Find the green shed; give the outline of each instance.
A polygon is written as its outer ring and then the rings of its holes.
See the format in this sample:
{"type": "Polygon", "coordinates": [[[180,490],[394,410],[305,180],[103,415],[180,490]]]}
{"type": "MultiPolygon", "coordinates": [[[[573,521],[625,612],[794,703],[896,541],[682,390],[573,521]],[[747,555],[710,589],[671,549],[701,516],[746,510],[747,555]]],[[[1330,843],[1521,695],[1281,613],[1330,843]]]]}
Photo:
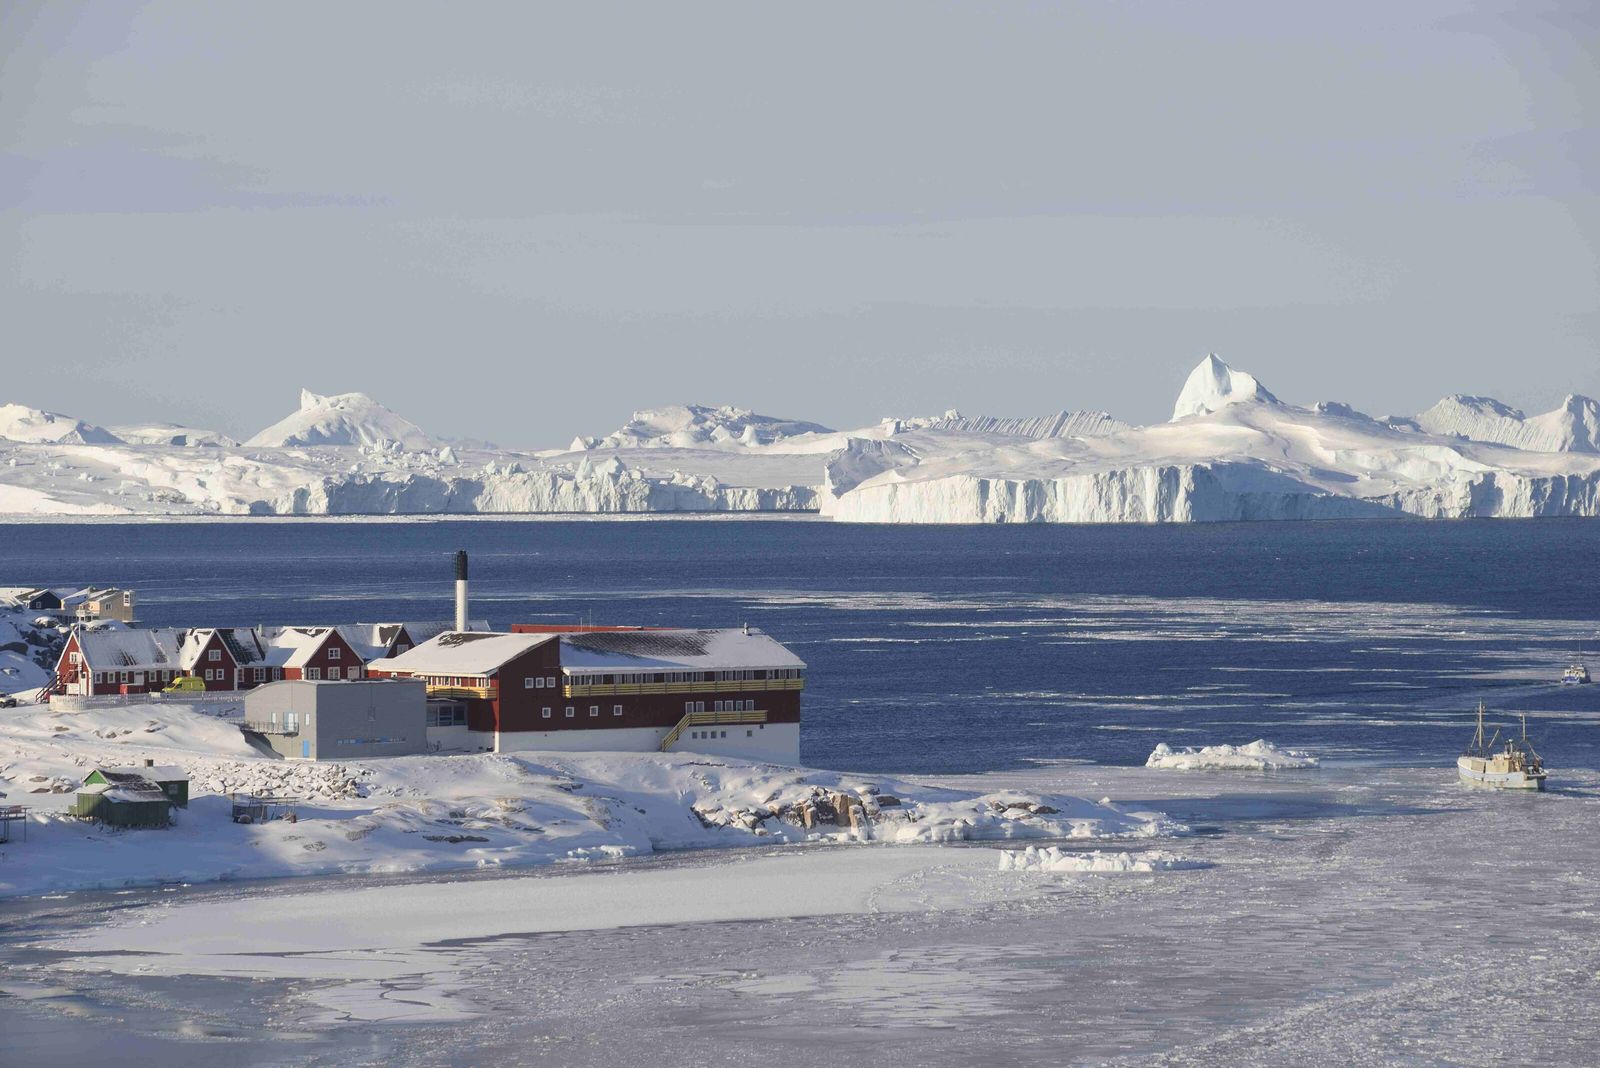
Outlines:
{"type": "Polygon", "coordinates": [[[172,800],[160,788],[147,782],[144,786],[99,783],[86,786],[77,793],[73,813],[80,818],[92,819],[109,826],[134,828],[165,827],[171,823],[172,800]]]}
{"type": "Polygon", "coordinates": [[[189,800],[189,777],[183,769],[173,766],[158,766],[148,759],[142,767],[97,768],[84,779],[84,786],[132,786],[153,785],[161,790],[172,803],[180,808],[186,808],[189,800]]]}

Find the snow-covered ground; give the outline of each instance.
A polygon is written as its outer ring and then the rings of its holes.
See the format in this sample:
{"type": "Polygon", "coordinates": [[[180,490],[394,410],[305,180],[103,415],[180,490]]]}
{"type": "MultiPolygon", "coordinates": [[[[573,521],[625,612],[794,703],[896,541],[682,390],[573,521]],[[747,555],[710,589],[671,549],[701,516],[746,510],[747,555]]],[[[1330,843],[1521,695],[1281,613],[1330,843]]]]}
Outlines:
{"type": "Polygon", "coordinates": [[[1280,748],[1265,740],[1258,740],[1244,745],[1219,744],[1201,747],[1182,747],[1175,749],[1164,743],[1158,744],[1147,760],[1146,767],[1181,770],[1274,770],[1315,768],[1321,761],[1307,752],[1280,748]]]}
{"type": "Polygon", "coordinates": [[[1064,766],[973,776],[948,783],[974,796],[1020,785],[1033,794],[1099,793],[1157,803],[1202,831],[1171,848],[1194,867],[1175,869],[1151,841],[1101,845],[1093,862],[1046,863],[1071,852],[981,845],[740,850],[502,873],[159,889],[0,903],[12,933],[0,936],[9,1051],[33,1064],[82,1063],[84,1049],[108,1049],[139,1062],[404,1065],[539,1064],[869,1063],[887,1068],[953,1064],[1587,1064],[1600,1032],[1593,1008],[1600,965],[1600,841],[1592,834],[1600,783],[1593,770],[1564,768],[1547,796],[1510,798],[1462,789],[1446,763],[1432,768],[1332,767],[1315,776],[1238,779],[1155,769],[1064,766]]]}
{"type": "Polygon", "coordinates": [[[0,897],[76,889],[338,873],[388,873],[507,867],[640,856],[663,850],[813,842],[866,842],[905,845],[979,840],[1150,837],[1175,828],[1155,813],[1128,812],[1080,798],[997,791],[975,794],[894,779],[725,760],[691,754],[549,754],[425,756],[340,763],[295,762],[262,755],[246,741],[230,706],[161,703],[69,713],[34,706],[0,712],[0,795],[31,807],[27,844],[0,848],[0,897]],[[138,766],[146,760],[187,770],[192,800],[168,830],[112,831],[69,817],[76,787],[94,767],[138,766]],[[228,794],[232,791],[302,798],[296,823],[233,824],[228,794]]]}
{"type": "Polygon", "coordinates": [[[24,694],[31,697],[32,693],[49,682],[53,676],[54,667],[65,641],[58,624],[49,617],[36,612],[0,607],[0,695],[24,694]]]}
{"type": "Polygon", "coordinates": [[[736,408],[683,405],[637,412],[621,429],[547,450],[502,450],[439,439],[363,394],[323,396],[303,390],[299,409],[240,445],[215,432],[177,427],[127,425],[125,437],[79,420],[14,404],[0,407],[0,515],[274,515],[818,511],[832,519],[869,522],[1154,522],[1415,515],[1424,517],[1600,515],[1600,405],[1575,395],[1551,412],[1532,417],[1487,398],[1453,396],[1418,416],[1373,418],[1335,401],[1302,407],[1283,402],[1252,376],[1209,356],[1202,361],[1182,387],[1170,422],[1137,428],[1101,412],[1065,410],[1043,417],[901,416],[847,432],[736,408]]]}

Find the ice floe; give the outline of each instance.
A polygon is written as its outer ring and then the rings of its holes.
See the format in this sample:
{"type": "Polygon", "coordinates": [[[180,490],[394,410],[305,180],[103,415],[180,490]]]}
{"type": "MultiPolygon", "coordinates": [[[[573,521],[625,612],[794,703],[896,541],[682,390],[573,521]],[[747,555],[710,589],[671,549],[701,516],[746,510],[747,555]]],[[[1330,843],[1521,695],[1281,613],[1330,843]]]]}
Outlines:
{"type": "Polygon", "coordinates": [[[1314,768],[1320,764],[1320,759],[1303,751],[1280,748],[1265,740],[1257,740],[1245,745],[1221,744],[1197,748],[1191,747],[1174,748],[1165,743],[1158,744],[1147,760],[1145,767],[1182,770],[1272,770],[1314,768]]]}

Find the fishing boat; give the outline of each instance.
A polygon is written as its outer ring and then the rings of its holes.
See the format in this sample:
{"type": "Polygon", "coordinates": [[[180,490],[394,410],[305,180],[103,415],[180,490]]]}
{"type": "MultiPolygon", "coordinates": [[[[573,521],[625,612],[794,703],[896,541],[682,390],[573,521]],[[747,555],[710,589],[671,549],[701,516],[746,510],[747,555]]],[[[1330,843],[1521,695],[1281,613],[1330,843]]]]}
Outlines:
{"type": "Polygon", "coordinates": [[[1481,702],[1478,709],[1476,731],[1467,749],[1458,759],[1458,774],[1467,783],[1502,789],[1545,790],[1546,774],[1542,759],[1527,740],[1526,717],[1522,716],[1522,734],[1520,739],[1508,739],[1500,746],[1498,728],[1492,738],[1485,740],[1484,708],[1481,702]]]}
{"type": "Polygon", "coordinates": [[[1587,667],[1581,663],[1574,663],[1564,670],[1561,681],[1565,685],[1589,684],[1591,680],[1587,667]]]}

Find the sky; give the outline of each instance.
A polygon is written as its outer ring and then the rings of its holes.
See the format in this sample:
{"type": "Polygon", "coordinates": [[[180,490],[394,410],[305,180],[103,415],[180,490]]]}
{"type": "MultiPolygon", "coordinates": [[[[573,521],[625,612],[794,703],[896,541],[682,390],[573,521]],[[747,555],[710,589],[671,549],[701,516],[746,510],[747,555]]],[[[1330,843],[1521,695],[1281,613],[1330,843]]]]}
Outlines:
{"type": "Polygon", "coordinates": [[[74,3],[7,0],[0,14],[0,398],[97,422],[174,421],[246,436],[295,409],[300,391],[365,391],[434,433],[539,448],[614,429],[635,409],[674,403],[727,404],[844,427],[956,407],[969,414],[1022,415],[1088,407],[1139,423],[1166,419],[1189,368],[1213,351],[1295,404],[1339,399],[1374,414],[1417,412],[1447,393],[1488,394],[1534,412],[1573,392],[1600,395],[1600,15],[1591,3],[754,4],[74,3]]]}

